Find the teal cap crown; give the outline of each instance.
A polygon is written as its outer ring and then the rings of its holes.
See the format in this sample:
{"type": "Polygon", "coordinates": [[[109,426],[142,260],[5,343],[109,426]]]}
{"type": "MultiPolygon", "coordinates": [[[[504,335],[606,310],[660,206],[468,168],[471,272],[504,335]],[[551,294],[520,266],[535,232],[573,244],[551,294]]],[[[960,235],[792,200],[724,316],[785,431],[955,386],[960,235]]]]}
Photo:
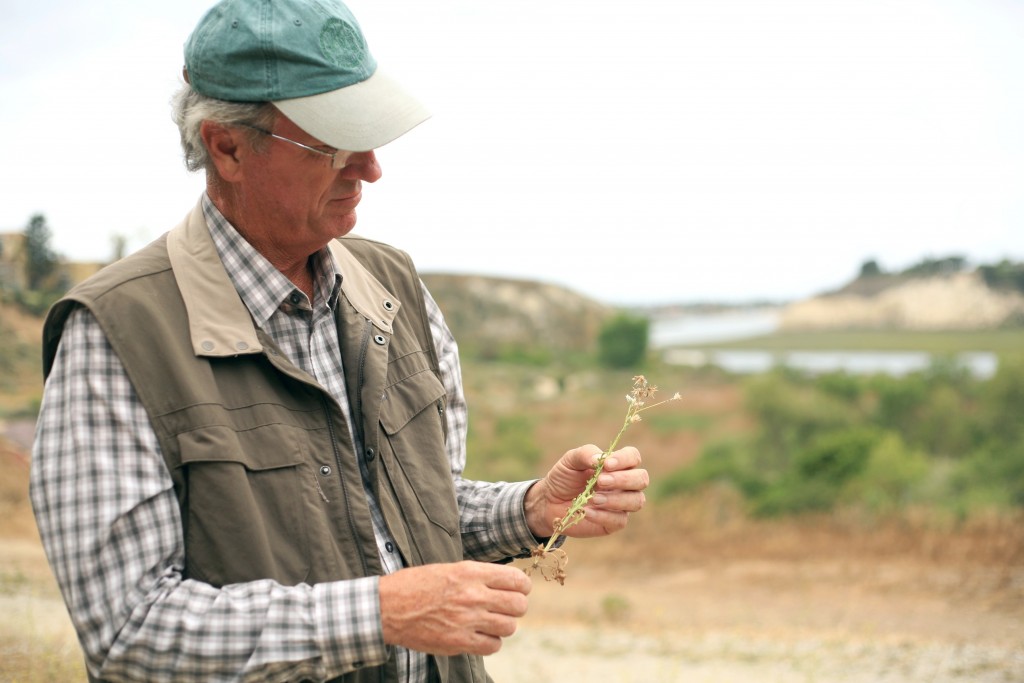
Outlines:
{"type": "Polygon", "coordinates": [[[205,14],[185,44],[186,79],[197,92],[218,99],[241,102],[271,102],[320,94],[361,83],[373,75],[377,66],[356,19],[345,5],[335,0],[222,0],[205,14]]]}

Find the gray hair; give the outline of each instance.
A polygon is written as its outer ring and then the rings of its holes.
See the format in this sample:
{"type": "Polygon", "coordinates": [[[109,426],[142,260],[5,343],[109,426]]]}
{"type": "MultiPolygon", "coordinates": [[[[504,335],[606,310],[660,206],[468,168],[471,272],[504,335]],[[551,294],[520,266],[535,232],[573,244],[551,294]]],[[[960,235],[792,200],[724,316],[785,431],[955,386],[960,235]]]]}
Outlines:
{"type": "MultiPolygon", "coordinates": [[[[201,124],[205,121],[231,126],[254,126],[267,130],[271,130],[278,115],[277,109],[270,103],[250,103],[225,101],[203,95],[195,91],[188,83],[184,83],[172,98],[172,118],[178,126],[185,164],[189,171],[206,170],[209,177],[216,177],[216,172],[200,133],[201,124]]],[[[264,142],[256,131],[250,131],[250,139],[257,149],[264,142]]]]}

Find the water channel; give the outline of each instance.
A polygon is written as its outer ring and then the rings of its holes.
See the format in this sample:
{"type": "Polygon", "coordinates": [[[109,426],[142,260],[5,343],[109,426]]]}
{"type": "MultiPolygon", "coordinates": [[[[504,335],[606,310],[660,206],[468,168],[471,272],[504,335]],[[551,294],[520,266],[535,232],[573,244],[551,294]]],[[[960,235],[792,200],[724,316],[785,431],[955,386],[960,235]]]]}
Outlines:
{"type": "MultiPolygon", "coordinates": [[[[778,329],[779,309],[760,308],[714,313],[688,313],[652,319],[651,346],[662,351],[665,361],[672,364],[694,366],[712,365],[736,374],[751,374],[765,372],[775,367],[786,367],[812,374],[843,372],[854,374],[882,374],[900,376],[929,369],[936,360],[930,353],[922,351],[856,351],[852,350],[776,351],[749,349],[715,349],[714,344],[770,334],[778,329]],[[703,348],[678,348],[683,345],[690,347],[699,345],[703,348]]],[[[978,379],[986,379],[994,375],[998,366],[998,359],[995,353],[980,351],[959,353],[951,358],[952,363],[967,370],[978,379]]]]}

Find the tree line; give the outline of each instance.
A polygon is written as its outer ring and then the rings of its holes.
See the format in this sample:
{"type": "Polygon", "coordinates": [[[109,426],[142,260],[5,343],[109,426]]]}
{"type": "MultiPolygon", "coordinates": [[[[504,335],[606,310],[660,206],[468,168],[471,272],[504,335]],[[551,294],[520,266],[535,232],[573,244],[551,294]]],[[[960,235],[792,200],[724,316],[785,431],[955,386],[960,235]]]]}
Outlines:
{"type": "MultiPolygon", "coordinates": [[[[966,257],[956,255],[938,258],[926,258],[904,269],[890,272],[883,269],[877,260],[869,259],[862,264],[857,279],[867,279],[884,276],[927,277],[952,274],[969,270],[972,266],[966,257]]],[[[1009,259],[1003,259],[993,264],[981,264],[977,266],[977,271],[988,286],[994,289],[1006,289],[1024,292],[1024,262],[1016,262],[1009,259]]]]}

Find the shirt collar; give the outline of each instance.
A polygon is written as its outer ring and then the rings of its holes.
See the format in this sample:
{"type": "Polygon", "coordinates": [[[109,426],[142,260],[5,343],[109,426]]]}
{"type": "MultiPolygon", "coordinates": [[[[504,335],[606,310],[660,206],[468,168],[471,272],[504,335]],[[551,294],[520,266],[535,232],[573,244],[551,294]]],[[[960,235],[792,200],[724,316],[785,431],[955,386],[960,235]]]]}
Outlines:
{"type": "MultiPolygon", "coordinates": [[[[202,198],[202,207],[207,226],[219,256],[237,292],[258,326],[263,327],[278,309],[289,311],[300,309],[309,310],[310,304],[304,294],[245,239],[223,215],[205,192],[202,198]]],[[[324,248],[313,254],[314,296],[313,306],[322,301],[333,310],[340,292],[342,277],[330,249],[324,248]]]]}

